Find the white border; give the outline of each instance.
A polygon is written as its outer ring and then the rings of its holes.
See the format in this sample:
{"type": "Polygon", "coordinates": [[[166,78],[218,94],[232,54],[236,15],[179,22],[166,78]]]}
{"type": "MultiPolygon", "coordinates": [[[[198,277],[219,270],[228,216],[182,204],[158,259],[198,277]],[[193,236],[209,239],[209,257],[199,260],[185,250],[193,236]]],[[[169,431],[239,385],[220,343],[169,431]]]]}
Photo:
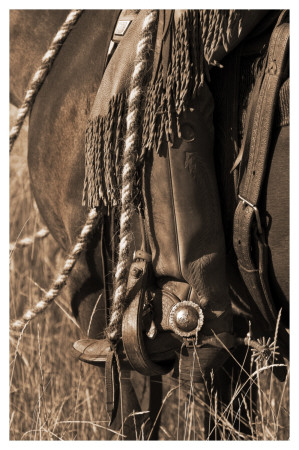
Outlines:
{"type": "MultiPolygon", "coordinates": [[[[291,425],[291,440],[274,442],[207,442],[188,442],[188,446],[199,448],[203,446],[236,446],[243,445],[256,448],[256,444],[265,448],[299,448],[299,437],[297,403],[299,399],[298,392],[298,362],[297,358],[298,350],[298,287],[296,282],[298,278],[296,263],[298,259],[299,251],[298,241],[299,235],[297,210],[299,202],[297,196],[299,189],[297,180],[299,176],[299,148],[297,148],[298,136],[298,127],[296,123],[296,114],[299,107],[297,85],[298,72],[297,67],[298,51],[297,44],[299,36],[296,36],[299,28],[298,15],[298,3],[274,0],[267,2],[254,0],[244,3],[234,1],[226,2],[222,1],[198,2],[188,0],[182,1],[138,1],[134,0],[122,1],[109,0],[109,9],[135,8],[140,9],[154,8],[177,9],[183,8],[232,9],[242,8],[247,9],[291,9],[291,71],[293,75],[291,79],[291,199],[291,323],[291,425]]],[[[0,18],[1,24],[1,48],[2,58],[5,62],[1,69],[1,149],[0,153],[1,163],[1,209],[4,214],[1,221],[1,272],[2,288],[1,292],[2,310],[1,342],[2,346],[1,395],[2,401],[8,400],[8,347],[7,343],[8,329],[8,304],[9,300],[8,277],[8,244],[9,240],[8,225],[8,187],[9,183],[8,168],[9,161],[8,152],[8,91],[9,81],[8,72],[9,48],[8,44],[9,28],[9,9],[72,9],[76,8],[95,9],[106,9],[108,2],[92,1],[54,1],[43,3],[31,0],[26,2],[20,1],[2,2],[0,18]]],[[[1,408],[1,442],[7,447],[25,448],[27,446],[31,448],[42,448],[55,446],[56,442],[8,441],[9,417],[8,408],[1,408]]],[[[131,442],[67,441],[56,443],[60,446],[74,450],[87,445],[96,448],[106,448],[121,445],[122,449],[131,448],[140,444],[136,442],[131,442]]],[[[181,443],[172,441],[160,442],[143,442],[142,445],[149,446],[177,447],[181,443]]]]}

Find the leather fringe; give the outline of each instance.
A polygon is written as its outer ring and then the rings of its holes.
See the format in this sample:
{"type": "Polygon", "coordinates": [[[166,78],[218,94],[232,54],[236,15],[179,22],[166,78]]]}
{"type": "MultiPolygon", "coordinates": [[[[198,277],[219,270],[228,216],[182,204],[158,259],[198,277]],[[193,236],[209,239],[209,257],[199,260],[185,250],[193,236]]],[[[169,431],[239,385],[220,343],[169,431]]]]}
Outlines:
{"type": "MultiPolygon", "coordinates": [[[[139,158],[139,168],[148,151],[155,151],[160,154],[163,140],[173,145],[176,139],[181,137],[180,128],[180,115],[198,94],[204,83],[205,66],[210,57],[221,41],[225,47],[231,28],[237,26],[241,29],[241,15],[233,10],[187,10],[180,19],[175,30],[173,28],[170,46],[171,50],[171,55],[167,70],[160,65],[156,79],[145,89],[145,96],[142,133],[142,142],[139,158]]],[[[119,204],[120,179],[123,144],[125,133],[125,124],[127,93],[121,93],[110,100],[109,111],[105,117],[98,117],[88,123],[86,134],[85,151],[85,177],[83,195],[83,204],[90,208],[104,206],[108,215],[111,208],[119,204]]],[[[140,177],[137,166],[136,183],[137,191],[136,202],[140,203],[140,177]]]]}
{"type": "Polygon", "coordinates": [[[121,179],[121,166],[123,146],[123,142],[125,134],[125,121],[127,96],[123,93],[117,95],[110,100],[108,114],[103,117],[99,116],[88,122],[85,138],[85,176],[83,192],[83,204],[90,208],[97,207],[104,207],[109,215],[110,209],[118,204],[121,179]]]}
{"type": "Polygon", "coordinates": [[[203,44],[201,38],[201,27],[199,17],[199,11],[192,11],[188,10],[183,15],[179,22],[175,32],[173,34],[171,58],[168,66],[166,83],[163,77],[163,67],[160,66],[156,81],[150,85],[147,96],[144,117],[142,139],[143,156],[149,151],[155,151],[160,154],[161,152],[161,146],[164,139],[169,143],[173,145],[176,139],[181,137],[180,126],[180,115],[198,94],[204,82],[204,53],[203,44]]]}
{"type": "Polygon", "coordinates": [[[242,30],[242,26],[243,10],[200,10],[200,20],[202,28],[202,36],[204,47],[205,58],[208,63],[212,65],[218,65],[217,61],[212,59],[214,52],[222,45],[227,52],[229,43],[229,42],[234,29],[238,28],[238,37],[242,30]]]}

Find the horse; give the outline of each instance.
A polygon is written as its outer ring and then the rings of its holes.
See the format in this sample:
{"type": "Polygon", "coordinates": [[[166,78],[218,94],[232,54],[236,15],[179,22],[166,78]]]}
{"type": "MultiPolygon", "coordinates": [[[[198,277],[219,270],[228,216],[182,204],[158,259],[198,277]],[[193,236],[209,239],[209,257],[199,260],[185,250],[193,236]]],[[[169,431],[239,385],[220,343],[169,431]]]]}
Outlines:
{"type": "MultiPolygon", "coordinates": [[[[79,232],[86,220],[88,208],[81,205],[84,180],[84,151],[86,126],[104,71],[110,41],[120,11],[98,10],[84,12],[59,52],[51,70],[37,96],[30,117],[28,161],[32,188],[40,213],[55,239],[64,250],[69,251],[74,246],[79,232]]],[[[256,60],[268,40],[278,13],[263,12],[262,17],[248,32],[247,39],[220,60],[223,67],[215,66],[210,71],[210,82],[215,104],[215,155],[217,179],[220,193],[222,218],[225,232],[227,258],[227,274],[234,306],[235,327],[242,336],[245,328],[242,320],[254,317],[253,322],[258,324],[255,335],[261,336],[266,328],[239,273],[232,245],[232,229],[233,213],[236,207],[235,174],[229,175],[239,150],[241,138],[230,135],[230,130],[236,131],[231,121],[240,119],[237,106],[240,99],[236,90],[237,83],[231,83],[231,75],[237,76],[237,69],[256,60]],[[228,89],[234,101],[234,106],[229,102],[228,89]],[[258,48],[254,46],[255,41],[259,42],[258,48]]],[[[272,292],[277,308],[287,312],[288,294],[288,277],[286,261],[288,260],[288,152],[288,126],[277,131],[272,141],[271,161],[268,165],[267,181],[263,188],[263,207],[268,217],[267,239],[271,250],[269,275],[272,292]],[[276,182],[279,172],[280,186],[276,182]]],[[[80,256],[66,286],[73,312],[84,334],[93,339],[102,339],[107,325],[105,297],[100,295],[104,288],[104,277],[111,254],[109,246],[111,223],[106,219],[107,223],[98,226],[85,252],[80,256]]],[[[28,69],[37,64],[46,47],[46,43],[65,17],[66,11],[12,11],[11,16],[11,81],[12,101],[18,107],[28,80],[28,69]],[[33,23],[42,24],[41,29],[29,25],[33,23]],[[22,70],[17,70],[21,60],[23,65],[22,70]]],[[[125,376],[122,382],[125,393],[122,406],[125,417],[140,408],[130,380],[125,376]]],[[[128,419],[125,425],[125,433],[129,439],[135,434],[133,420],[128,419]]],[[[111,425],[118,430],[122,424],[119,409],[111,425]]],[[[284,312],[283,321],[287,320],[288,314],[284,312]]]]}

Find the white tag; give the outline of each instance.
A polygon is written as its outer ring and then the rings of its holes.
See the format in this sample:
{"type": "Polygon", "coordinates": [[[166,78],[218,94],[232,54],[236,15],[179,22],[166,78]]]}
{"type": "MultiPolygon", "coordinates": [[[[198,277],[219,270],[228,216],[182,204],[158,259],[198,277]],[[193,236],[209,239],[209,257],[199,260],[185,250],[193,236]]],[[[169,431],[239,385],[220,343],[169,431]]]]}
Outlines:
{"type": "Polygon", "coordinates": [[[131,20],[124,21],[120,20],[117,24],[115,29],[114,34],[119,36],[123,36],[126,32],[131,22],[131,20]]]}

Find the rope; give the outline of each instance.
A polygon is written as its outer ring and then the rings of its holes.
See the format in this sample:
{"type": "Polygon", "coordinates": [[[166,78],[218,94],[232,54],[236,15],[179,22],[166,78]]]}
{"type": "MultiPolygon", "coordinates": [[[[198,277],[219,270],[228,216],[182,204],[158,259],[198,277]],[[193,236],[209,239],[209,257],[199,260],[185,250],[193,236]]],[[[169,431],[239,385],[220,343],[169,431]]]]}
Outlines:
{"type": "Polygon", "coordinates": [[[55,59],[59,52],[62,45],[83,12],[82,10],[72,10],[59,30],[53,40],[49,48],[43,57],[41,64],[32,79],[26,92],[23,103],[19,109],[15,123],[10,132],[10,153],[12,150],[15,142],[19,134],[25,119],[32,106],[38,92],[50,70],[55,59]]]}
{"type": "Polygon", "coordinates": [[[153,36],[156,30],[158,16],[157,11],[151,11],[146,17],[143,24],[142,33],[142,37],[137,46],[135,65],[131,80],[130,89],[130,94],[128,100],[128,112],[126,122],[127,128],[123,158],[121,203],[120,232],[119,254],[115,277],[115,287],[110,319],[109,325],[106,331],[107,337],[112,344],[115,344],[121,336],[121,324],[122,318],[126,305],[126,289],[130,260],[130,246],[132,241],[131,222],[132,216],[134,212],[133,195],[133,190],[137,159],[140,148],[139,136],[141,112],[141,106],[143,98],[143,92],[142,88],[144,80],[148,74],[148,68],[151,56],[153,52],[153,36]]]}
{"type": "Polygon", "coordinates": [[[42,239],[48,236],[49,234],[49,230],[45,228],[42,228],[32,236],[30,237],[26,237],[18,241],[13,242],[9,244],[9,251],[13,252],[15,248],[23,248],[27,247],[31,245],[37,240],[42,239]]]}
{"type": "Polygon", "coordinates": [[[66,283],[67,279],[80,255],[86,247],[89,240],[89,237],[97,225],[100,216],[97,209],[95,208],[90,210],[87,220],[72,251],[66,261],[62,270],[57,277],[49,291],[45,295],[34,307],[26,312],[22,317],[22,318],[13,322],[10,327],[11,331],[21,332],[25,325],[38,315],[45,311],[45,310],[55,299],[66,283]]]}
{"type": "MultiPolygon", "coordinates": [[[[19,134],[25,119],[32,106],[36,96],[51,68],[55,59],[59,52],[61,47],[82,13],[82,10],[72,10],[55,36],[51,44],[43,58],[40,66],[33,77],[26,92],[23,103],[19,109],[15,123],[10,132],[10,153],[12,150],[15,142],[19,134]]],[[[66,261],[64,267],[43,299],[38,302],[34,307],[26,312],[21,319],[14,321],[10,327],[11,331],[16,331],[21,334],[29,322],[46,309],[55,299],[65,284],[67,279],[80,255],[87,245],[89,236],[93,230],[98,221],[98,213],[96,209],[92,209],[89,214],[85,225],[82,230],[77,242],[70,255],[66,261]]],[[[37,239],[41,239],[47,236],[50,232],[44,228],[37,232],[34,236],[25,238],[18,242],[10,243],[10,252],[17,248],[24,247],[31,245],[37,239]]]]}

